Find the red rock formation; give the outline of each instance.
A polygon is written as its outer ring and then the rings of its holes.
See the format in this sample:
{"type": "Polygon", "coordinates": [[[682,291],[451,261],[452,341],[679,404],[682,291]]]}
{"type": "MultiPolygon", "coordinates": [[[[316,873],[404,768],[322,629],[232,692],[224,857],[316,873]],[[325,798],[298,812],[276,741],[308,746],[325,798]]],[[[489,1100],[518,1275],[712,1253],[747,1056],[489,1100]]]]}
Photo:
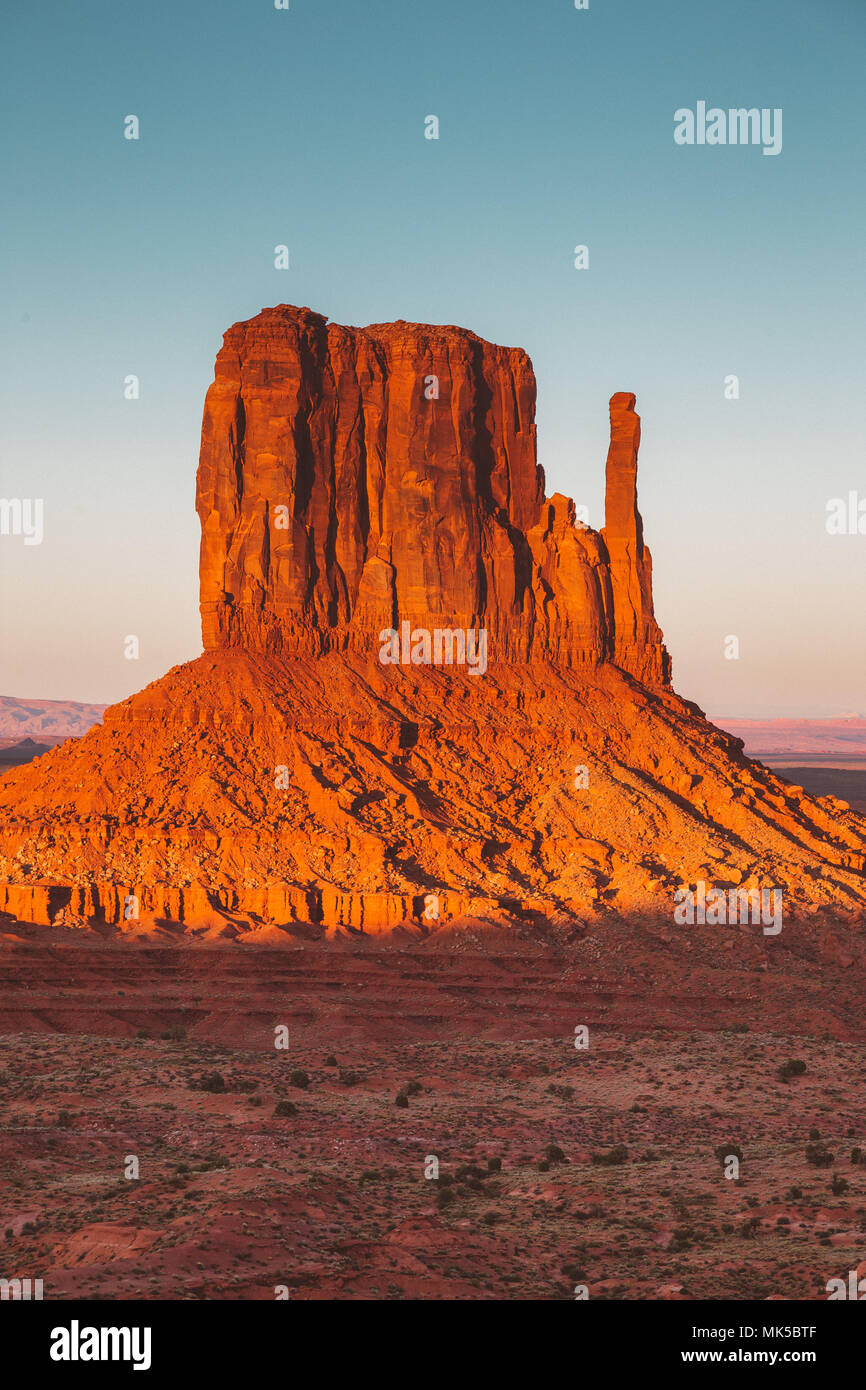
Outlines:
{"type": "Polygon", "coordinates": [[[616,664],[648,683],[668,683],[670,676],[670,665],[653,612],[651,556],[644,545],[642,521],[637,506],[637,458],[640,441],[640,419],[635,412],[635,395],[620,391],[610,401],[611,439],[606,469],[605,526],[602,533],[609,557],[613,603],[613,658],[616,664]]]}
{"type": "Polygon", "coordinates": [[[204,649],[233,646],[285,655],[348,649],[375,655],[382,628],[486,628],[489,659],[526,659],[595,666],[610,658],[649,684],[666,684],[670,671],[652,611],[649,555],[643,547],[636,495],[638,425],[633,396],[615,396],[611,404],[612,440],[608,466],[608,545],[589,528],[575,528],[573,503],[560,496],[544,499],[544,474],[536,461],[534,373],[524,351],[495,346],[462,329],[398,323],[354,329],[334,325],[309,310],[280,305],[228,330],[205,405],[197,500],[202,527],[201,602],[204,649]]]}
{"type": "Polygon", "coordinates": [[[401,323],[346,330],[308,311],[280,306],[228,331],[205,407],[197,503],[202,525],[201,596],[205,653],[105,713],[103,725],[0,777],[0,910],[39,924],[122,923],[132,897],[146,927],[165,919],[216,932],[232,922],[374,932],[408,921],[569,922],[596,913],[672,920],[674,892],[686,884],[780,888],[788,915],[831,908],[837,920],[863,909],[865,820],[834,797],[812,797],[742,756],[742,743],[715,728],[668,687],[669,664],[652,611],[650,563],[635,499],[639,424],[631,394],[613,396],[604,533],[574,525],[574,504],[558,494],[547,500],[535,455],[534,378],[525,353],[488,344],[463,330],[401,323]],[[380,630],[406,623],[408,628],[485,628],[489,670],[380,663],[380,630]]]}

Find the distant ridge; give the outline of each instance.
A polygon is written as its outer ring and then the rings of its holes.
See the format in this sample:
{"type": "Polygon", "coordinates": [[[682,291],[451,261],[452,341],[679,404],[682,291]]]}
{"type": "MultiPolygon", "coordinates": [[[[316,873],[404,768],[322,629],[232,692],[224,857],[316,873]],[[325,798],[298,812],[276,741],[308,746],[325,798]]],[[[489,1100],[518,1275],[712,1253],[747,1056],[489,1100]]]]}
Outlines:
{"type": "Polygon", "coordinates": [[[837,756],[866,757],[866,719],[855,715],[846,715],[828,719],[795,719],[751,720],[715,716],[713,722],[744,741],[745,753],[753,758],[764,755],[797,754],[816,756],[824,754],[837,756]]]}
{"type": "Polygon", "coordinates": [[[106,705],[75,702],[20,698],[12,696],[0,696],[0,739],[14,739],[35,738],[39,735],[52,735],[56,737],[80,737],[96,724],[101,723],[106,705]]]}

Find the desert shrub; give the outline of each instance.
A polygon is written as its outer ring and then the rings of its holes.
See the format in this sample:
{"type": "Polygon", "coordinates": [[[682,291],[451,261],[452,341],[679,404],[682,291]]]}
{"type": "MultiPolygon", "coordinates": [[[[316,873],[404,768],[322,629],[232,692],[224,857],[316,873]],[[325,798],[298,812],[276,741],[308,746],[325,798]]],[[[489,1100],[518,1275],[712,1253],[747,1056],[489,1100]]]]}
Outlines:
{"type": "Polygon", "coordinates": [[[502,1161],[501,1157],[492,1157],[488,1159],[488,1172],[500,1172],[502,1167],[502,1161]]]}
{"type": "Polygon", "coordinates": [[[408,1096],[404,1090],[400,1090],[395,1097],[395,1105],[399,1108],[408,1108],[409,1104],[408,1096]]]}
{"type": "Polygon", "coordinates": [[[71,1127],[73,1122],[72,1115],[65,1109],[60,1111],[57,1117],[56,1126],[60,1128],[66,1129],[71,1127]]]}
{"type": "Polygon", "coordinates": [[[596,1165],[611,1166],[622,1164],[628,1162],[628,1151],[625,1145],[619,1144],[614,1146],[605,1153],[595,1152],[591,1153],[591,1162],[596,1165]]]}
{"type": "Polygon", "coordinates": [[[298,1113],[296,1105],[293,1102],[283,1099],[278,1101],[273,1112],[276,1117],[291,1117],[298,1113]]]}
{"type": "Polygon", "coordinates": [[[339,1072],[339,1080],[344,1086],[351,1087],[357,1085],[360,1079],[359,1075],[356,1071],[349,1069],[341,1068],[339,1072]]]}
{"type": "Polygon", "coordinates": [[[806,1146],[805,1155],[807,1162],[811,1165],[817,1167],[829,1167],[835,1162],[835,1158],[833,1154],[827,1150],[826,1145],[822,1142],[817,1143],[811,1143],[806,1146]]]}
{"type": "Polygon", "coordinates": [[[304,1089],[308,1088],[310,1083],[310,1078],[307,1072],[301,1069],[291,1071],[289,1079],[291,1085],[297,1088],[304,1089]]]}
{"type": "Polygon", "coordinates": [[[786,1081],[793,1076],[798,1076],[804,1074],[807,1069],[806,1062],[799,1059],[789,1059],[778,1068],[778,1074],[780,1079],[786,1081]]]}
{"type": "Polygon", "coordinates": [[[455,1200],[455,1193],[448,1187],[441,1188],[437,1193],[436,1203],[440,1209],[444,1208],[450,1204],[455,1200]]]}
{"type": "Polygon", "coordinates": [[[329,1054],[324,1061],[324,1065],[328,1067],[337,1067],[337,1060],[334,1054],[329,1054]]]}
{"type": "Polygon", "coordinates": [[[727,1159],[732,1156],[737,1158],[740,1162],[744,1159],[740,1146],[736,1143],[732,1142],[726,1145],[724,1144],[717,1146],[714,1151],[716,1157],[720,1165],[724,1167],[727,1159]]]}
{"type": "Polygon", "coordinates": [[[690,1248],[693,1242],[695,1233],[691,1227],[685,1226],[674,1228],[668,1248],[671,1252],[678,1252],[686,1250],[690,1248]]]}
{"type": "Polygon", "coordinates": [[[225,1092],[227,1088],[224,1078],[219,1072],[214,1071],[202,1075],[198,1083],[198,1088],[203,1091],[216,1094],[225,1092]]]}
{"type": "Polygon", "coordinates": [[[186,1039],[186,1030],[181,1024],[173,1024],[159,1034],[161,1040],[176,1041],[182,1041],[186,1039]]]}
{"type": "Polygon", "coordinates": [[[830,1186],[834,1196],[839,1196],[845,1193],[849,1188],[849,1184],[847,1180],[839,1175],[835,1175],[830,1186]]]}
{"type": "Polygon", "coordinates": [[[485,1170],[475,1163],[460,1164],[455,1171],[455,1178],[459,1181],[464,1181],[468,1179],[481,1179],[485,1174],[485,1170]]]}
{"type": "Polygon", "coordinates": [[[423,1088],[420,1082],[413,1079],[408,1082],[405,1088],[406,1091],[409,1096],[413,1096],[422,1092],[423,1088]]]}
{"type": "Polygon", "coordinates": [[[573,1100],[575,1092],[573,1086],[568,1084],[552,1083],[547,1088],[548,1092],[566,1101],[573,1100]]]}

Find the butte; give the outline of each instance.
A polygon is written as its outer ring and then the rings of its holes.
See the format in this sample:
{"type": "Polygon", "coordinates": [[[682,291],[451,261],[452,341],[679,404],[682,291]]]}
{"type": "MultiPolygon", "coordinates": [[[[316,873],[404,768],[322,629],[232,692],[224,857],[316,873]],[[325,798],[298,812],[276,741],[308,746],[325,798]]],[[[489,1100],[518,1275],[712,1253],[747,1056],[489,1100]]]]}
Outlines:
{"type": "Polygon", "coordinates": [[[534,373],[525,351],[490,344],[464,329],[399,322],[347,329],[305,308],[280,305],[228,330],[205,403],[197,486],[203,654],[106,711],[103,724],[4,776],[0,784],[0,910],[23,922],[52,926],[182,924],[191,933],[246,931],[302,935],[458,931],[474,923],[568,934],[605,918],[673,920],[674,893],[688,885],[781,889],[786,922],[828,911],[837,922],[863,913],[866,822],[839,800],[810,797],[743,755],[743,746],[672,690],[670,662],[653,612],[651,563],[637,506],[636,481],[640,425],[631,393],[611,398],[604,529],[576,524],[574,504],[559,493],[548,499],[536,449],[534,373]],[[381,664],[380,632],[482,629],[487,635],[487,670],[473,675],[466,665],[381,664]]]}

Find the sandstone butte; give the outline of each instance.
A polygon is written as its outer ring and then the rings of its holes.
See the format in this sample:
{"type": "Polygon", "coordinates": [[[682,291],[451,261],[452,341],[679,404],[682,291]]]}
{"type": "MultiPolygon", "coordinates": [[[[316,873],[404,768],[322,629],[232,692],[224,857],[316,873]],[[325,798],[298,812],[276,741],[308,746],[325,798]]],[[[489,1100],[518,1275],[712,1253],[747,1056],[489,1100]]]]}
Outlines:
{"type": "Polygon", "coordinates": [[[135,933],[181,922],[194,935],[363,933],[490,924],[577,929],[606,917],[672,919],[674,890],[684,885],[779,887],[787,920],[831,912],[834,921],[863,919],[866,821],[833,797],[812,798],[743,754],[741,741],[716,728],[671,689],[670,663],[653,613],[651,567],[635,495],[640,424],[631,393],[611,398],[605,527],[599,533],[576,522],[573,502],[558,494],[548,498],[536,453],[534,373],[524,351],[492,345],[464,329],[399,322],[347,329],[307,310],[281,305],[228,330],[205,403],[197,492],[203,654],[105,712],[103,723],[0,779],[0,909],[18,920],[49,926],[117,925],[135,933]],[[483,676],[456,665],[381,664],[380,631],[486,629],[488,662],[483,676]],[[125,899],[138,898],[139,920],[124,921],[125,899]]]}

